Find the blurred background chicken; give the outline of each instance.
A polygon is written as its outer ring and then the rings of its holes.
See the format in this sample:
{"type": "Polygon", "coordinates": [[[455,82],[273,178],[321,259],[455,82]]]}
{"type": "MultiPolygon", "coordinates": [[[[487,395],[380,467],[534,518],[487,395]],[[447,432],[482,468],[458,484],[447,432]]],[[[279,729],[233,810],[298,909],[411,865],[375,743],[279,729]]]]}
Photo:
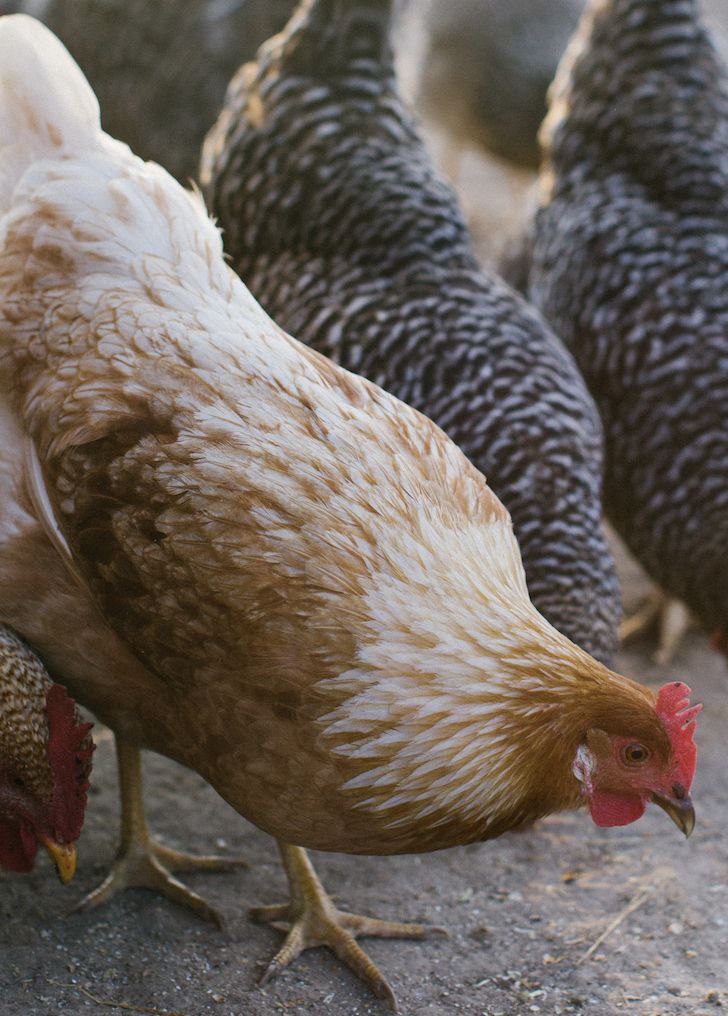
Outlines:
{"type": "Polygon", "coordinates": [[[585,4],[582,0],[412,0],[424,17],[426,44],[418,86],[418,107],[449,134],[453,155],[466,146],[476,146],[520,169],[538,170],[541,158],[537,132],[546,113],[546,92],[585,4]]]}
{"type": "Polygon", "coordinates": [[[533,603],[556,628],[606,665],[612,664],[621,598],[612,558],[600,527],[601,431],[595,407],[572,360],[539,316],[497,278],[479,270],[455,195],[435,170],[411,117],[397,95],[392,53],[388,39],[390,4],[360,0],[337,4],[320,0],[300,8],[283,35],[262,49],[257,65],[245,65],[231,86],[225,109],[206,143],[201,174],[210,211],[220,226],[232,265],[262,305],[283,328],[348,369],[361,373],[430,417],[447,432],[483,474],[511,514],[533,603]]]}
{"type": "Polygon", "coordinates": [[[574,354],[601,412],[606,438],[605,506],[608,516],[637,559],[666,593],[684,602],[724,649],[728,622],[728,439],[726,424],[728,397],[728,288],[728,100],[725,68],[700,20],[698,4],[687,0],[613,0],[593,5],[560,70],[545,131],[547,161],[528,284],[529,293],[574,354]]]}
{"type": "Polygon", "coordinates": [[[83,822],[93,746],[90,734],[91,723],[84,723],[64,688],[53,682],[39,660],[10,629],[0,624],[0,867],[8,871],[26,873],[33,869],[38,843],[45,847],[62,882],[70,881],[76,866],[76,844],[83,822]]]}
{"type": "Polygon", "coordinates": [[[440,430],[414,410],[287,336],[268,318],[224,261],[221,241],[199,198],[101,132],[94,95],[65,50],[38,22],[17,15],[0,21],[0,199],[3,245],[0,257],[1,490],[12,521],[0,542],[0,616],[10,619],[75,693],[133,748],[150,747],[198,771],[236,810],[278,838],[292,891],[290,904],[256,910],[257,918],[292,924],[286,944],[267,970],[268,978],[309,945],[327,944],[392,1005],[392,990],[353,939],[359,934],[420,937],[429,930],[336,912],[301,847],[376,854],[426,850],[490,838],[555,810],[588,806],[597,824],[608,826],[633,822],[653,800],[688,834],[694,820],[689,794],[695,766],[694,719],[682,683],[667,684],[658,695],[604,668],[549,625],[531,605],[509,517],[475,468],[440,430]]]}

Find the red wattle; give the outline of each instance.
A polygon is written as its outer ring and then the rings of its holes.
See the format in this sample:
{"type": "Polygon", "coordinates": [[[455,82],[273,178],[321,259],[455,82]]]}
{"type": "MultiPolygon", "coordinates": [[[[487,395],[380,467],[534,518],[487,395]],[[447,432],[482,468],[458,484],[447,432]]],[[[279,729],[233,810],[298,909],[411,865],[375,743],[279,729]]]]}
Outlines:
{"type": "Polygon", "coordinates": [[[613,793],[602,791],[595,791],[591,797],[590,802],[591,815],[596,825],[600,827],[610,827],[627,825],[639,819],[644,813],[646,806],[646,800],[639,796],[613,793]]]}
{"type": "Polygon", "coordinates": [[[95,746],[80,748],[81,743],[91,728],[91,723],[74,726],[74,701],[63,686],[54,683],[46,695],[46,711],[49,723],[49,735],[47,747],[47,755],[54,777],[54,785],[50,823],[56,834],[66,843],[72,843],[78,838],[83,822],[91,763],[90,758],[95,746]]]}

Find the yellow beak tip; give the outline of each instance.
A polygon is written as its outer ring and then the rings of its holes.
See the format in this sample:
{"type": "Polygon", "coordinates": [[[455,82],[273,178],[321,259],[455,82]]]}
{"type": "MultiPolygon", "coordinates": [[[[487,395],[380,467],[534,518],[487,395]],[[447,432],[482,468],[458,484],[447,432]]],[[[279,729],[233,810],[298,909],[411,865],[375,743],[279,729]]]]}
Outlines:
{"type": "Polygon", "coordinates": [[[689,796],[679,800],[668,798],[658,793],[653,793],[651,799],[663,809],[681,830],[687,839],[691,834],[695,824],[695,814],[692,802],[689,796]]]}
{"type": "Polygon", "coordinates": [[[68,883],[75,873],[77,862],[77,853],[76,844],[63,844],[47,838],[39,837],[55,866],[60,881],[64,884],[68,883]]]}

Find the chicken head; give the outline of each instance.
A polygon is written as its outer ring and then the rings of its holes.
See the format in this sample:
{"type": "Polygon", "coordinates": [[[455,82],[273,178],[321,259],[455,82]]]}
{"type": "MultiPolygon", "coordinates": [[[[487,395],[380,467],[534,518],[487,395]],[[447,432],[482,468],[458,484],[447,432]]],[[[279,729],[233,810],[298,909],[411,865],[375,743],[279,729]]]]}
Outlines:
{"type": "Polygon", "coordinates": [[[689,688],[680,681],[663,686],[657,699],[656,712],[662,720],[669,739],[669,745],[651,745],[647,739],[637,740],[596,728],[588,731],[585,743],[578,747],[574,764],[574,774],[582,783],[584,793],[588,796],[592,818],[599,827],[626,825],[641,817],[649,800],[659,805],[688,837],[693,830],[695,818],[694,811],[689,794],[696,766],[696,746],[694,740],[695,718],[701,706],[688,707],[689,688]]]}

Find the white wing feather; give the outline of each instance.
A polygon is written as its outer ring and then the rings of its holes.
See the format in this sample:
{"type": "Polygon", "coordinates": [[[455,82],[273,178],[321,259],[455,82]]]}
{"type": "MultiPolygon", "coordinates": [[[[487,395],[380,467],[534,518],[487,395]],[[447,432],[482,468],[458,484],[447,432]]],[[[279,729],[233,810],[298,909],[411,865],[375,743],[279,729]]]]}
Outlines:
{"type": "Polygon", "coordinates": [[[27,489],[37,517],[48,537],[59,554],[71,575],[84,592],[88,592],[88,586],[77,566],[70,548],[59,526],[48,494],[39,459],[32,438],[24,434],[23,441],[23,454],[27,489]]]}

